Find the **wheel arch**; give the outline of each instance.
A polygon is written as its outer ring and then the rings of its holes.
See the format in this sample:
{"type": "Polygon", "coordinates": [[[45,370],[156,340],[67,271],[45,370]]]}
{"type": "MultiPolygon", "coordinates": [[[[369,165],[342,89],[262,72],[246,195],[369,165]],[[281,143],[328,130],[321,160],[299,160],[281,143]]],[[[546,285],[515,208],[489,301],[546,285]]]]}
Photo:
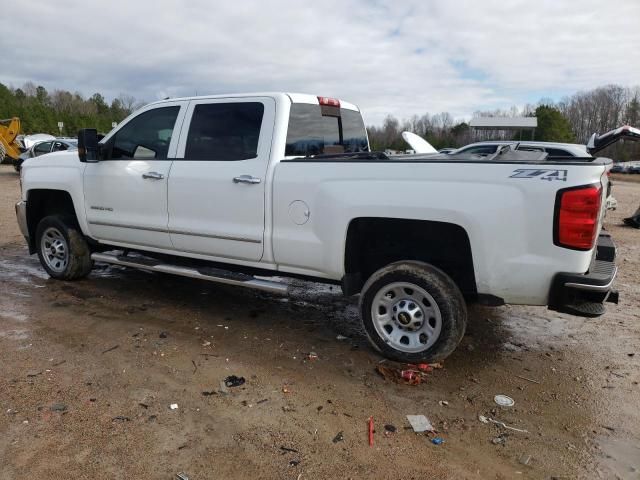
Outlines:
{"type": "Polygon", "coordinates": [[[377,270],[391,263],[406,260],[414,260],[434,265],[451,277],[466,298],[471,301],[477,299],[477,289],[471,244],[467,231],[461,226],[453,223],[425,220],[379,217],[359,217],[351,220],[347,228],[345,244],[343,289],[347,295],[359,293],[368,278],[377,270]]]}
{"type": "Polygon", "coordinates": [[[65,190],[49,189],[32,189],[27,192],[27,226],[29,234],[29,251],[32,255],[36,250],[36,228],[41,219],[49,215],[58,214],[73,217],[78,223],[78,215],[71,194],[65,190]]]}

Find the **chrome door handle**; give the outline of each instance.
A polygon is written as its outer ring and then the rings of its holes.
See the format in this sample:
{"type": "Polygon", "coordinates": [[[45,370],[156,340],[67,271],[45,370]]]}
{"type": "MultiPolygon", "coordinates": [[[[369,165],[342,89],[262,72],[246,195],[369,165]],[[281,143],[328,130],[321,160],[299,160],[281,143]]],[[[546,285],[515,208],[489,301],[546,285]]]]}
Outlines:
{"type": "Polygon", "coordinates": [[[157,172],[151,171],[152,172],[147,172],[142,174],[142,178],[145,179],[149,179],[160,180],[164,178],[163,174],[157,172]]]}
{"type": "Polygon", "coordinates": [[[261,179],[250,175],[240,175],[242,176],[234,177],[232,182],[236,183],[257,184],[261,183],[261,179]]]}

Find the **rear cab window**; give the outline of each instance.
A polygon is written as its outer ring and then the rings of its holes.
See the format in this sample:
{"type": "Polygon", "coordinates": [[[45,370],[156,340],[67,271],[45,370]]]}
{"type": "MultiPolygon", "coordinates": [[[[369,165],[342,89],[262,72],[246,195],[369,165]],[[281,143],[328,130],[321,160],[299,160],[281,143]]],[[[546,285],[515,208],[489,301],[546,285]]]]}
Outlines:
{"type": "Polygon", "coordinates": [[[287,135],[285,153],[285,157],[304,157],[325,154],[335,154],[365,152],[369,152],[369,146],[365,126],[360,112],[343,107],[304,103],[293,103],[291,107],[287,135]]]}

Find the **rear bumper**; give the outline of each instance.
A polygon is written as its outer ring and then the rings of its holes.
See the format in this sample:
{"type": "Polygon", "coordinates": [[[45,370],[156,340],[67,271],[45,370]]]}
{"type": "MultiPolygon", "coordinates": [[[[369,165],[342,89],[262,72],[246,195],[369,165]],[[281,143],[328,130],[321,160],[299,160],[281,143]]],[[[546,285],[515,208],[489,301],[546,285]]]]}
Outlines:
{"type": "Polygon", "coordinates": [[[617,270],[615,263],[616,247],[608,233],[602,232],[598,238],[596,254],[588,272],[584,274],[561,272],[554,277],[549,296],[549,309],[561,312],[584,317],[596,317],[602,315],[605,311],[604,302],[618,303],[618,292],[612,289],[617,270]]]}

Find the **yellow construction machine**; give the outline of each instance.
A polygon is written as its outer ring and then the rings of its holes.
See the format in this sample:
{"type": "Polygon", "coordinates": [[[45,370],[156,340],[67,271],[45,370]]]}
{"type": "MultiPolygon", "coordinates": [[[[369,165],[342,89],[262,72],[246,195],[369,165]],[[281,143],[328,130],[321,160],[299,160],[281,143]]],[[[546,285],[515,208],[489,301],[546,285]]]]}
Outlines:
{"type": "Polygon", "coordinates": [[[17,140],[20,130],[20,119],[16,117],[9,119],[0,120],[0,164],[9,159],[8,161],[13,161],[18,160],[20,153],[20,146],[17,140]]]}

